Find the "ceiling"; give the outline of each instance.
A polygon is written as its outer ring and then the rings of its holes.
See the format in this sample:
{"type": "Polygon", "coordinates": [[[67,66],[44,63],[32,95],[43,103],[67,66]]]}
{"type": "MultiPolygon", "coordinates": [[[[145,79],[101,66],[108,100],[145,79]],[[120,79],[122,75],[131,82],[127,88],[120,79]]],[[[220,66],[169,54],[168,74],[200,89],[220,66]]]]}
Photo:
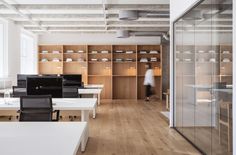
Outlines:
{"type": "Polygon", "coordinates": [[[31,31],[35,33],[43,33],[47,32],[56,33],[69,32],[74,33],[78,32],[89,33],[114,33],[118,30],[143,31],[156,31],[169,32],[169,0],[0,0],[0,17],[7,19],[12,20],[17,24],[21,25],[27,30],[31,31]],[[118,15],[120,10],[132,10],[153,11],[157,12],[156,17],[141,17],[137,20],[129,21],[119,21],[118,15]]]}

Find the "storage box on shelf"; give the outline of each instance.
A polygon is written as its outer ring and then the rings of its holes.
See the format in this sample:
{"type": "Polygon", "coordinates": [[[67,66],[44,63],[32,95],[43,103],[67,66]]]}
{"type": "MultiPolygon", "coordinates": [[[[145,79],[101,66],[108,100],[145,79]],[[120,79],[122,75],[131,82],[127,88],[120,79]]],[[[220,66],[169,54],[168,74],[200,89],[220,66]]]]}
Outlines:
{"type": "Polygon", "coordinates": [[[63,72],[63,52],[63,46],[61,45],[40,45],[38,48],[38,60],[39,58],[38,70],[39,74],[62,74],[63,72]]]}
{"type": "Polygon", "coordinates": [[[162,99],[162,46],[160,45],[138,45],[137,48],[137,57],[138,61],[137,64],[138,70],[137,75],[138,73],[138,79],[137,83],[138,87],[138,95],[138,99],[144,99],[145,97],[145,88],[143,85],[144,78],[146,70],[145,65],[147,64],[145,63],[150,63],[154,71],[155,81],[155,89],[156,97],[162,99]]]}

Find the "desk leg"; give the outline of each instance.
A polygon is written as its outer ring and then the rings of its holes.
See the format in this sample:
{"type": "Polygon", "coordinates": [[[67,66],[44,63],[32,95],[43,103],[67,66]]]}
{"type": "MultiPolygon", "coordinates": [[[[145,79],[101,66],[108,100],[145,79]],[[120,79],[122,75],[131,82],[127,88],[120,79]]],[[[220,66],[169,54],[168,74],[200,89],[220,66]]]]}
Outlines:
{"type": "MultiPolygon", "coordinates": [[[[93,118],[96,118],[96,114],[98,101],[97,100],[97,104],[96,104],[94,109],[93,112],[93,118]]],[[[94,98],[98,98],[98,95],[94,94],[93,97],[94,98]]]]}
{"type": "Polygon", "coordinates": [[[102,94],[99,94],[101,93],[97,94],[98,104],[99,106],[100,104],[100,95],[102,94]]]}
{"type": "Polygon", "coordinates": [[[169,95],[166,95],[166,109],[169,110],[169,95]]]}
{"type": "Polygon", "coordinates": [[[81,113],[81,121],[83,122],[87,122],[87,124],[82,140],[81,147],[81,151],[84,152],[85,150],[89,135],[89,110],[82,110],[81,113]]]}

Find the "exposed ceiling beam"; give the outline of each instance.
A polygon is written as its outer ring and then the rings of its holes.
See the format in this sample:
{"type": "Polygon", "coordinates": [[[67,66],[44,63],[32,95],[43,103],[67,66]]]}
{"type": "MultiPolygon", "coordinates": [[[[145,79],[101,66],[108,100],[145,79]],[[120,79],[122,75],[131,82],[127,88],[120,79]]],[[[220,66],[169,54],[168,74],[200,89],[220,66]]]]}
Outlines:
{"type": "MultiPolygon", "coordinates": [[[[103,6],[101,5],[103,4],[39,4],[13,4],[11,5],[20,10],[60,10],[101,10],[103,6]]],[[[154,4],[144,4],[140,5],[134,4],[107,4],[107,8],[110,10],[122,10],[120,9],[128,10],[126,9],[133,10],[154,10],[165,11],[169,11],[169,5],[167,4],[162,4],[158,5],[154,4]]],[[[0,10],[5,9],[4,7],[0,5],[0,10]]]]}
{"type": "Polygon", "coordinates": [[[40,29],[46,31],[47,29],[41,26],[40,23],[41,22],[37,22],[33,20],[32,19],[29,15],[26,15],[24,14],[16,8],[10,4],[9,4],[3,0],[0,0],[1,3],[6,7],[11,10],[15,12],[20,16],[23,18],[27,19],[27,20],[33,24],[37,25],[40,29]]]}
{"type": "MultiPolygon", "coordinates": [[[[41,25],[89,25],[104,25],[104,22],[102,21],[43,21],[42,20],[41,25]]],[[[108,21],[107,25],[168,25],[169,23],[169,21],[125,21],[108,21]]],[[[34,25],[32,24],[31,24],[27,21],[17,21],[14,23],[21,25],[34,25]]],[[[228,23],[233,23],[231,22],[225,22],[228,23]]]]}

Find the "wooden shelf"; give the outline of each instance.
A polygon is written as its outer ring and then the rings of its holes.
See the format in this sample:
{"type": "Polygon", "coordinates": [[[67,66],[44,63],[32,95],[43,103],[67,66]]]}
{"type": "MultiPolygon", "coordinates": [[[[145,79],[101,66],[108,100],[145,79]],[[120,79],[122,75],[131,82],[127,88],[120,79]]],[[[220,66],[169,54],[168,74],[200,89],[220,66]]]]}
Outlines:
{"type": "Polygon", "coordinates": [[[94,77],[102,77],[113,76],[111,75],[89,75],[87,76],[94,77]]]}
{"type": "Polygon", "coordinates": [[[111,63],[111,61],[90,61],[87,63],[111,63]]]}
{"type": "Polygon", "coordinates": [[[39,53],[39,55],[61,55],[63,53],[39,53]]]}
{"type": "Polygon", "coordinates": [[[142,62],[138,61],[138,63],[144,64],[149,63],[162,63],[160,61],[152,62],[150,61],[146,62],[142,62]]]}
{"type": "MultiPolygon", "coordinates": [[[[154,75],[154,77],[162,77],[162,75],[154,75]]],[[[138,77],[145,77],[145,75],[138,75],[138,77]]]]}
{"type": "Polygon", "coordinates": [[[136,55],[136,53],[119,53],[113,52],[114,55],[136,55]]]}
{"type": "Polygon", "coordinates": [[[79,55],[86,54],[88,53],[62,53],[65,55],[79,55]]]}
{"type": "Polygon", "coordinates": [[[44,64],[49,63],[62,63],[62,61],[57,62],[53,61],[50,61],[42,62],[41,61],[38,63],[42,64],[46,63],[44,64]]]}
{"type": "Polygon", "coordinates": [[[87,53],[90,55],[110,55],[112,53],[87,53]]]}
{"type": "Polygon", "coordinates": [[[136,75],[111,75],[114,77],[136,77],[136,75]]]}
{"type": "Polygon", "coordinates": [[[83,63],[81,64],[86,63],[88,62],[84,61],[68,61],[70,62],[63,61],[63,63],[81,63],[79,64],[83,63]]]}
{"type": "Polygon", "coordinates": [[[113,63],[136,63],[136,59],[135,61],[115,61],[114,59],[113,63]]]}

